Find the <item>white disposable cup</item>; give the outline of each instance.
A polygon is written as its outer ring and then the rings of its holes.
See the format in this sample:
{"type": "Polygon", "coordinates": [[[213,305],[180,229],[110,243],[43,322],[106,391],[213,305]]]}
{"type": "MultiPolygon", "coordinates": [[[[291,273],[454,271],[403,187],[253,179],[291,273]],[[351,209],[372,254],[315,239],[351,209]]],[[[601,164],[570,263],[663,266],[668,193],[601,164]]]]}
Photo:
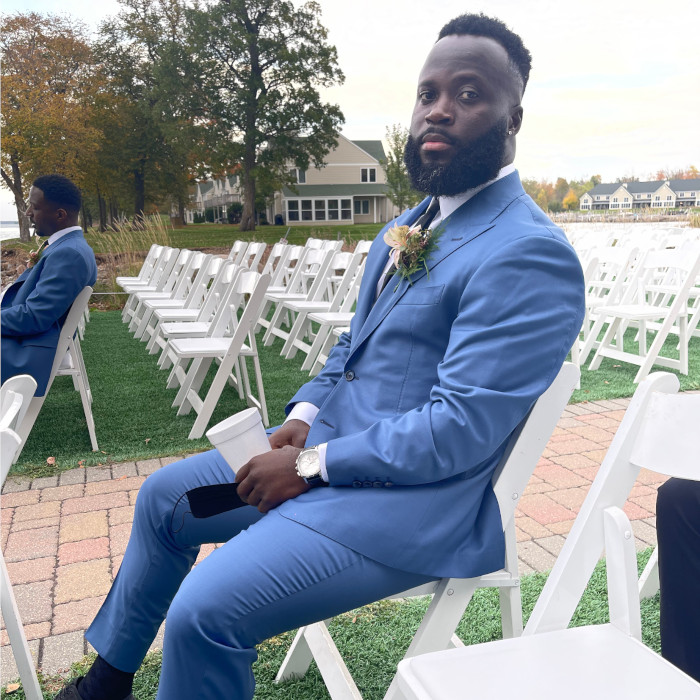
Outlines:
{"type": "Polygon", "coordinates": [[[234,472],[249,461],[252,457],[270,450],[269,441],[258,409],[254,407],[240,412],[219,423],[206,432],[206,436],[213,446],[217,448],[234,472]]]}

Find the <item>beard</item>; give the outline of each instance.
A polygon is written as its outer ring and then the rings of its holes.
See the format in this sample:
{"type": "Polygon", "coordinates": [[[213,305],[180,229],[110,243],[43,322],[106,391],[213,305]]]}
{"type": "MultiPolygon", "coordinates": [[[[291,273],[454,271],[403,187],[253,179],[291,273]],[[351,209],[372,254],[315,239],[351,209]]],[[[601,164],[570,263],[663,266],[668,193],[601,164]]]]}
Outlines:
{"type": "MultiPolygon", "coordinates": [[[[404,160],[411,183],[416,190],[435,197],[456,195],[483,184],[495,178],[502,166],[505,150],[507,127],[507,118],[498,122],[482,136],[472,141],[457,146],[452,160],[446,165],[424,164],[421,159],[419,145],[412,135],[408,136],[404,153],[404,160]]],[[[438,126],[435,133],[444,133],[438,126]]]]}

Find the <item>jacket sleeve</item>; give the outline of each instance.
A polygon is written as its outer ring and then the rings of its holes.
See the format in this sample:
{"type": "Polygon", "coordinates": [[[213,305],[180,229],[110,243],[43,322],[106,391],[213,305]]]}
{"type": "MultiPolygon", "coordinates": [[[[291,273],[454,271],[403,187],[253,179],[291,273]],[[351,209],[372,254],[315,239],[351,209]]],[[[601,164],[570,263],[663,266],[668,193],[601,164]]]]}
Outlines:
{"type": "Polygon", "coordinates": [[[581,327],[584,305],[583,277],[576,254],[567,244],[554,238],[544,236],[523,238],[495,251],[471,277],[462,292],[445,351],[427,402],[411,410],[376,422],[363,431],[328,441],[326,464],[331,485],[350,485],[354,480],[389,481],[397,485],[425,484],[479,472],[486,465],[495,466],[493,457],[555,377],[581,327]]]}
{"type": "Polygon", "coordinates": [[[84,286],[83,281],[89,276],[86,261],[69,246],[61,246],[44,259],[38,282],[35,287],[23,303],[3,308],[1,316],[2,335],[13,336],[30,336],[39,335],[46,332],[65,315],[73,302],[84,286]]]}

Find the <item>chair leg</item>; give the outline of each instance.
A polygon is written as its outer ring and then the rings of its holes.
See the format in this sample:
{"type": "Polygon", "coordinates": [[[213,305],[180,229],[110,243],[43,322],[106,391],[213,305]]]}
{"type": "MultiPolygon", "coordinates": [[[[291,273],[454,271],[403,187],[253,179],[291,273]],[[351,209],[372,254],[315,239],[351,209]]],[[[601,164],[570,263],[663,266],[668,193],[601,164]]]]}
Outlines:
{"type": "Polygon", "coordinates": [[[177,395],[173,403],[173,407],[180,406],[177,415],[187,415],[192,407],[187,397],[190,391],[198,393],[214,358],[197,358],[192,363],[188,371],[177,395]]]}
{"type": "Polygon", "coordinates": [[[29,700],[44,700],[37,678],[34,664],[24,631],[4,559],[0,552],[0,606],[10,642],[11,647],[21,679],[25,697],[29,700]]]}
{"type": "Polygon", "coordinates": [[[302,372],[311,370],[314,365],[316,359],[324,346],[325,342],[331,331],[331,326],[327,325],[322,325],[317,333],[309,351],[301,367],[302,372]]]}

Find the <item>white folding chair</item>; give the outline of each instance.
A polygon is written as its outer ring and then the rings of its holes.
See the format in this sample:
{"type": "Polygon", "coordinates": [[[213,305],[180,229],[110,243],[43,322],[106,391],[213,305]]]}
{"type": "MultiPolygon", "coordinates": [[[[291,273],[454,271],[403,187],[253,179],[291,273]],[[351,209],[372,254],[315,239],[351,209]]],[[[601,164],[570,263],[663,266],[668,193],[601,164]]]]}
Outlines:
{"type": "MultiPolygon", "coordinates": [[[[133,332],[136,339],[146,342],[150,339],[155,324],[152,322],[154,311],[158,309],[178,309],[195,307],[200,304],[206,289],[219,268],[216,264],[212,269],[211,261],[215,259],[212,255],[197,252],[192,255],[187,270],[183,272],[180,280],[170,296],[145,294],[140,300],[132,319],[129,329],[133,332]]],[[[221,264],[222,259],[216,259],[221,264]]]]}
{"type": "Polygon", "coordinates": [[[161,355],[158,361],[159,368],[164,369],[169,367],[177,360],[168,349],[168,341],[175,338],[206,337],[212,329],[217,328],[221,318],[226,312],[227,301],[234,288],[235,281],[244,268],[227,260],[223,264],[212,284],[200,309],[158,309],[155,313],[158,323],[152,340],[147,346],[149,353],[153,354],[161,350],[161,355]]]}
{"type": "MultiPolygon", "coordinates": [[[[229,311],[225,333],[202,338],[187,338],[170,340],[168,346],[178,360],[191,360],[173,405],[179,407],[177,415],[187,415],[193,408],[198,415],[188,437],[192,439],[202,436],[227,382],[234,384],[249,406],[255,406],[260,410],[265,426],[269,423],[254,331],[263,303],[270,277],[253,271],[242,270],[234,286],[235,301],[230,297],[227,303],[229,311]],[[213,361],[219,362],[219,367],[204,399],[200,398],[199,391],[213,361]],[[245,362],[248,357],[252,358],[258,394],[255,398],[251,387],[245,362]],[[238,317],[238,304],[242,306],[242,314],[238,317]],[[232,373],[239,368],[237,375],[232,373]]],[[[177,376],[177,365],[170,377],[177,376]]]]}
{"type": "Polygon", "coordinates": [[[642,644],[636,557],[633,532],[627,517],[621,509],[642,467],[681,478],[700,480],[697,457],[697,427],[700,423],[700,395],[677,395],[679,380],[669,373],[654,373],[639,386],[551,572],[521,638],[493,642],[401,662],[397,676],[398,693],[392,697],[408,700],[434,700],[470,698],[511,699],[516,682],[518,698],[584,700],[600,697],[630,700],[653,697],[667,697],[676,700],[697,700],[700,696],[700,684],[642,644]],[[574,612],[603,549],[606,553],[610,623],[567,629],[574,612]]]}
{"type": "Polygon", "coordinates": [[[688,374],[688,297],[700,273],[700,250],[690,255],[682,250],[656,250],[648,252],[639,267],[639,274],[620,304],[600,306],[593,311],[605,315],[609,325],[592,361],[589,370],[597,370],[604,356],[640,366],[634,380],[638,382],[645,378],[654,364],[679,370],[683,374],[688,374]],[[623,333],[617,332],[628,324],[636,324],[638,328],[638,354],[624,349],[623,333]],[[679,336],[679,359],[661,355],[662,346],[671,332],[679,336]],[[647,350],[647,331],[654,331],[654,338],[647,350]]]}
{"type": "Polygon", "coordinates": [[[132,298],[135,291],[143,291],[162,292],[170,277],[170,274],[178,259],[180,250],[167,247],[165,247],[156,261],[153,271],[149,279],[145,281],[123,283],[119,286],[130,295],[122,311],[122,319],[126,324],[130,321],[133,302],[132,298]]]}
{"type": "Polygon", "coordinates": [[[259,263],[266,249],[266,244],[262,242],[249,242],[242,258],[240,264],[247,269],[257,272],[259,263]]]}
{"type": "Polygon", "coordinates": [[[157,244],[152,244],[148,252],[140,270],[138,276],[116,276],[116,283],[121,286],[123,283],[146,282],[150,277],[155,265],[155,261],[162,252],[164,247],[157,244]]]}
{"type": "Polygon", "coordinates": [[[337,253],[335,259],[331,264],[331,269],[335,269],[336,261],[340,257],[347,258],[348,262],[340,279],[337,283],[332,297],[327,301],[309,301],[305,300],[284,302],[284,306],[295,316],[295,320],[280,353],[288,359],[293,358],[299,350],[308,356],[315,350],[320,348],[330,329],[329,325],[322,322],[319,331],[314,334],[312,324],[326,318],[323,314],[339,314],[352,307],[356,300],[361,276],[361,254],[337,253]],[[317,342],[319,332],[323,338],[317,342]]]}
{"type": "Polygon", "coordinates": [[[31,399],[23,420],[16,426],[16,431],[22,441],[14,457],[14,463],[18,459],[49,391],[59,368],[70,347],[80,319],[93,291],[91,287],[86,286],[78,295],[71,306],[60,332],[58,343],[46,389],[43,396],[35,396],[31,399]]]}
{"type": "MultiPolygon", "coordinates": [[[[7,380],[0,390],[0,470],[1,474],[0,487],[4,485],[8,472],[23,441],[12,428],[22,421],[28,405],[34,394],[37,385],[35,380],[29,375],[18,375],[7,380]]],[[[0,552],[0,607],[12,650],[20,676],[25,696],[29,700],[42,700],[43,696],[37,679],[34,662],[31,655],[3,555],[0,552]]]]}
{"type": "Polygon", "coordinates": [[[273,344],[276,337],[282,338],[286,341],[289,336],[289,331],[285,331],[283,327],[286,321],[286,326],[291,328],[293,322],[289,321],[290,310],[286,303],[293,301],[301,301],[314,302],[323,300],[326,295],[330,266],[335,255],[333,250],[311,249],[303,260],[307,270],[302,272],[302,277],[306,276],[306,282],[311,282],[307,292],[268,293],[265,300],[275,305],[275,309],[263,338],[263,345],[268,346],[273,344]]]}
{"type": "MultiPolygon", "coordinates": [[[[394,598],[404,598],[417,595],[433,595],[432,601],[406,653],[407,658],[433,651],[463,646],[455,631],[476,589],[483,587],[499,587],[504,637],[518,637],[522,630],[522,612],[520,595],[514,515],[518,501],[576,385],[579,372],[572,364],[566,362],[550,387],[534,405],[528,416],[514,433],[493,478],[493,487],[500,507],[506,547],[505,569],[479,577],[468,579],[447,578],[397,594],[394,598]]],[[[277,676],[277,681],[304,675],[312,660],[316,661],[332,700],[361,700],[361,695],[329,633],[325,621],[300,628],[277,676]]]]}

